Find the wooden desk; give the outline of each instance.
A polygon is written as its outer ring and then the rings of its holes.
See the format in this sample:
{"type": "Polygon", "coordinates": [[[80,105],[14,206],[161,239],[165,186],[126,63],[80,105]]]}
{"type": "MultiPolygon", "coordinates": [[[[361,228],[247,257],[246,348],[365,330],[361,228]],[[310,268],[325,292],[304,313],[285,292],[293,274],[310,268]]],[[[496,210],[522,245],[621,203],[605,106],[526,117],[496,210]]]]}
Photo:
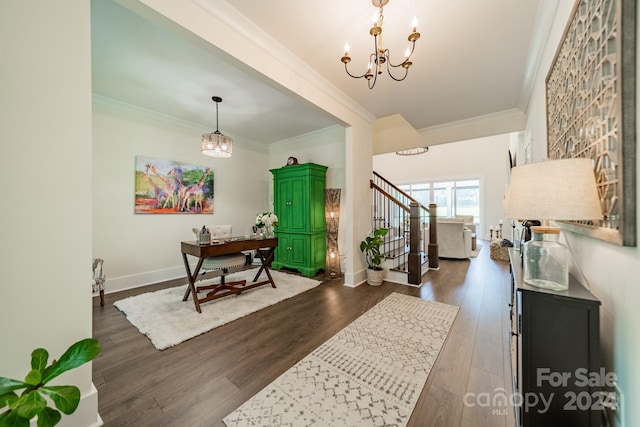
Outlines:
{"type": "Polygon", "coordinates": [[[274,281],[267,266],[273,258],[274,251],[278,243],[278,238],[255,238],[233,237],[225,239],[218,239],[220,243],[200,244],[196,241],[181,242],[181,251],[189,283],[187,290],[182,301],[187,300],[191,292],[196,309],[201,314],[200,304],[209,301],[233,294],[237,294],[245,290],[268,284],[276,288],[274,281]],[[203,262],[206,257],[230,254],[257,249],[263,249],[257,252],[261,261],[261,265],[251,284],[239,286],[229,286],[210,292],[203,298],[198,298],[195,283],[203,262]],[[192,273],[188,261],[187,254],[199,259],[192,273]],[[258,278],[264,269],[268,279],[258,282],[258,278]]]}

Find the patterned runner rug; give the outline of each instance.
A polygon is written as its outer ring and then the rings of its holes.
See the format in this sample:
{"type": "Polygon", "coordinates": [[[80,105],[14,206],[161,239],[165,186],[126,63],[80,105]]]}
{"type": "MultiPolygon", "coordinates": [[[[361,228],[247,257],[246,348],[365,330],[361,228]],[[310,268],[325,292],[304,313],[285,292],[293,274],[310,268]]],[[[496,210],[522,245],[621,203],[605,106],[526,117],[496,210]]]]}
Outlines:
{"type": "Polygon", "coordinates": [[[416,297],[393,293],[349,325],[287,371],[224,419],[225,424],[230,427],[241,426],[405,426],[408,421],[428,376],[458,311],[457,307],[441,303],[422,300],[416,297]]]}

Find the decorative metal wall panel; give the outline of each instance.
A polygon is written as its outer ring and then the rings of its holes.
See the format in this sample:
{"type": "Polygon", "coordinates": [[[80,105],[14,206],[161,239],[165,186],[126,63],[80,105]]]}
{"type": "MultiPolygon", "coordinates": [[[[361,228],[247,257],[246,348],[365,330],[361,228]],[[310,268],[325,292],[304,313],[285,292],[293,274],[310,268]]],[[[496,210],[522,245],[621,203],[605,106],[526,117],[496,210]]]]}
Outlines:
{"type": "Polygon", "coordinates": [[[563,222],[563,227],[620,245],[636,246],[636,204],[635,175],[636,163],[635,104],[636,0],[578,0],[575,6],[546,80],[548,138],[547,143],[548,157],[552,159],[583,157],[592,158],[603,212],[603,220],[579,222],[563,222]]]}

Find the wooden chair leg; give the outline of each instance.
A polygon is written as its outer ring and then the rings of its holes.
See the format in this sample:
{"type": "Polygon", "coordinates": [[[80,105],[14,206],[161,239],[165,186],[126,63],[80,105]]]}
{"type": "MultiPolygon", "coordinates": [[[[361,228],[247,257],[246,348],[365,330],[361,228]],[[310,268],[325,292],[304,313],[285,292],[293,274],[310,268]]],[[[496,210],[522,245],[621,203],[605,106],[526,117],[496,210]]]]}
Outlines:
{"type": "Polygon", "coordinates": [[[100,290],[100,304],[102,308],[104,305],[104,290],[100,290]]]}
{"type": "Polygon", "coordinates": [[[228,269],[223,269],[220,278],[220,283],[208,285],[200,286],[196,288],[198,292],[206,290],[212,290],[212,292],[209,292],[208,295],[212,295],[220,291],[227,289],[235,289],[236,286],[243,286],[246,284],[246,280],[226,282],[225,277],[228,273],[228,269]]]}

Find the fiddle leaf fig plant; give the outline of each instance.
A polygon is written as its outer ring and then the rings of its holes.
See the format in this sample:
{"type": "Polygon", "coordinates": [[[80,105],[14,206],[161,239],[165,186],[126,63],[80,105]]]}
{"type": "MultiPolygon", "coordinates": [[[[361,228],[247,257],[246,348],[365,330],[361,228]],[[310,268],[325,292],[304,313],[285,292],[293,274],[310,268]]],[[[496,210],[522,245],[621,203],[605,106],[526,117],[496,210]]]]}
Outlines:
{"type": "Polygon", "coordinates": [[[29,427],[31,419],[37,416],[37,427],[48,427],[57,425],[62,417],[61,412],[68,415],[73,413],[78,407],[81,395],[78,387],[70,385],[62,386],[47,386],[46,384],[61,374],[90,361],[98,355],[101,349],[99,342],[95,339],[89,338],[77,342],[68,348],[59,360],[55,360],[47,367],[49,355],[46,349],[40,348],[34,350],[31,354],[31,369],[22,381],[0,377],[0,412],[0,427],[29,427]],[[56,409],[49,407],[46,396],[54,403],[56,409]],[[19,394],[15,391],[25,389],[19,394]]]}
{"type": "Polygon", "coordinates": [[[369,269],[376,270],[382,270],[381,266],[383,255],[381,252],[380,248],[384,242],[383,238],[386,236],[389,230],[385,228],[374,229],[371,235],[366,237],[365,240],[361,241],[360,248],[361,252],[364,254],[369,269]]]}

